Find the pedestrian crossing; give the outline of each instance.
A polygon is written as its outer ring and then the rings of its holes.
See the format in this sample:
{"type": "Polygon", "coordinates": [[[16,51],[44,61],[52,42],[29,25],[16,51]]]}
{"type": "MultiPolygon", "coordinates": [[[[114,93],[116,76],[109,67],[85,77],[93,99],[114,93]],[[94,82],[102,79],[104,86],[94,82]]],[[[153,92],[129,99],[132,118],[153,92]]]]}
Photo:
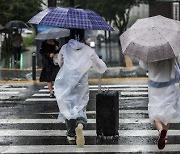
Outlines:
{"type": "Polygon", "coordinates": [[[13,85],[0,85],[0,103],[3,103],[7,101],[7,102],[12,101],[18,101],[21,96],[22,96],[22,92],[26,91],[27,88],[25,87],[20,86],[16,85],[12,86],[13,85]]]}
{"type": "MultiPolygon", "coordinates": [[[[102,89],[114,90],[118,90],[120,94],[119,113],[119,137],[118,141],[106,140],[98,142],[96,136],[96,122],[95,118],[96,114],[95,107],[95,100],[98,89],[97,85],[89,85],[90,93],[90,100],[87,107],[87,115],[88,119],[87,126],[84,131],[86,142],[85,148],[77,148],[76,145],[69,145],[66,139],[66,130],[65,123],[61,123],[57,120],[58,110],[56,99],[52,98],[49,98],[49,94],[47,86],[41,86],[38,92],[33,94],[29,98],[25,99],[24,103],[18,106],[18,111],[23,112],[23,114],[17,114],[17,116],[10,118],[1,117],[0,122],[0,153],[64,153],[93,153],[91,154],[99,153],[158,153],[162,152],[171,153],[180,153],[180,126],[176,123],[172,123],[171,129],[168,132],[168,143],[163,150],[159,151],[156,145],[156,142],[158,133],[150,123],[148,117],[147,106],[148,100],[147,85],[134,84],[130,85],[129,84],[125,85],[120,84],[118,85],[102,85],[102,89]],[[6,144],[1,144],[2,140],[6,144]]],[[[15,92],[19,91],[16,89],[10,89],[15,92]]],[[[1,85],[0,89],[4,90],[1,85]]]]}

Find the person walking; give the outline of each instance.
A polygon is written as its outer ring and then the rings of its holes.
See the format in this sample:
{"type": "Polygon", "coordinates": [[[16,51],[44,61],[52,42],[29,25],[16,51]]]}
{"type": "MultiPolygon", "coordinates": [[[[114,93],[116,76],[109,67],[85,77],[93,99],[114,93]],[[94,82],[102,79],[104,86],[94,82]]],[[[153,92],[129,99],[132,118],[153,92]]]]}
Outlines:
{"type": "Polygon", "coordinates": [[[87,123],[86,108],[89,98],[88,75],[88,71],[92,66],[96,71],[100,73],[104,73],[107,68],[105,64],[97,55],[93,49],[83,43],[73,39],[72,39],[60,49],[59,57],[59,65],[62,66],[56,77],[54,87],[55,85],[55,93],[59,109],[59,114],[58,118],[61,122],[65,121],[67,130],[67,137],[68,141],[76,141],[77,147],[83,147],[85,143],[85,139],[83,133],[83,129],[87,123]]]}
{"type": "Polygon", "coordinates": [[[53,61],[53,57],[58,53],[60,48],[59,47],[59,42],[55,40],[51,39],[49,40],[45,40],[41,45],[40,53],[42,56],[42,61],[43,67],[40,76],[40,82],[47,82],[47,84],[50,94],[50,98],[54,98],[55,96],[54,97],[53,85],[53,81],[54,81],[57,74],[59,70],[59,64],[55,65],[53,61]]]}
{"type": "Polygon", "coordinates": [[[12,35],[12,46],[14,57],[14,63],[20,62],[21,50],[23,40],[21,34],[19,33],[17,28],[14,28],[14,33],[12,35]]]}
{"type": "Polygon", "coordinates": [[[140,67],[141,67],[148,70],[148,79],[149,77],[148,86],[148,93],[149,97],[148,110],[149,116],[151,123],[155,125],[155,126],[158,131],[158,138],[157,145],[159,149],[164,149],[167,140],[166,136],[168,131],[170,127],[170,123],[174,121],[175,122],[180,122],[180,109],[179,92],[179,88],[175,86],[176,81],[176,77],[175,60],[174,58],[170,59],[155,62],[147,63],[146,63],[142,61],[139,62],[140,67]]]}

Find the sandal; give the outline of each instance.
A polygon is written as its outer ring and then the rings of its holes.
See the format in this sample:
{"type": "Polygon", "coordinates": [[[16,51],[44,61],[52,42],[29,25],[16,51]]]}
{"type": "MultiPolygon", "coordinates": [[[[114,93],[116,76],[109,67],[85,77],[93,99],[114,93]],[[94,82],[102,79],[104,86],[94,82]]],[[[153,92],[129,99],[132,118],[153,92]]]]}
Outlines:
{"type": "Polygon", "coordinates": [[[163,129],[164,130],[159,130],[159,134],[158,143],[158,147],[160,150],[164,149],[166,142],[166,138],[167,130],[163,129]]]}

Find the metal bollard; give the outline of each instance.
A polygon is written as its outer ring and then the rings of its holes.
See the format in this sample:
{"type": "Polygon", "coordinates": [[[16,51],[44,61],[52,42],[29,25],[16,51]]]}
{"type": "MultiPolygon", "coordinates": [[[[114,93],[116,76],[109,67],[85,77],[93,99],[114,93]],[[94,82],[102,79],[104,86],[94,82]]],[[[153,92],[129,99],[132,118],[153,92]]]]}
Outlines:
{"type": "Polygon", "coordinates": [[[36,80],[36,53],[34,51],[32,54],[32,79],[35,80],[36,80]]]}

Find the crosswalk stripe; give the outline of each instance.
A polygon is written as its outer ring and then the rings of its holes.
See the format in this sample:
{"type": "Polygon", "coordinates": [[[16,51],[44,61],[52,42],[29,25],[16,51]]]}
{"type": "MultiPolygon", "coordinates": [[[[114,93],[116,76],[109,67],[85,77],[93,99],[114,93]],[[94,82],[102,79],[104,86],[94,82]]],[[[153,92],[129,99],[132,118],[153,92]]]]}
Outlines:
{"type": "MultiPolygon", "coordinates": [[[[58,119],[0,119],[0,124],[25,124],[29,123],[33,124],[37,123],[36,124],[44,123],[51,124],[56,123],[60,123],[58,119]]],[[[149,119],[148,118],[140,119],[135,119],[131,118],[133,119],[119,119],[119,123],[122,124],[126,124],[130,123],[134,124],[137,123],[135,124],[146,123],[150,123],[149,119]]],[[[89,123],[93,123],[92,124],[96,123],[96,119],[87,119],[88,124],[89,123]]],[[[177,122],[173,122],[171,123],[175,123],[177,122]]]]}
{"type": "Polygon", "coordinates": [[[16,91],[2,91],[1,90],[0,95],[18,95],[20,93],[18,91],[14,92],[16,91]]]}
{"type": "Polygon", "coordinates": [[[168,144],[170,145],[166,145],[165,149],[164,149],[160,151],[157,147],[156,145],[85,145],[84,148],[77,148],[77,146],[75,145],[33,145],[34,146],[28,145],[9,146],[0,146],[0,152],[3,153],[65,153],[82,153],[89,152],[94,153],[101,152],[99,153],[118,152],[116,153],[123,152],[129,153],[136,152],[140,153],[153,152],[175,152],[180,151],[180,144],[168,144]]]}
{"type": "Polygon", "coordinates": [[[19,90],[22,91],[28,89],[26,88],[22,88],[24,87],[20,88],[19,87],[15,88],[7,88],[9,87],[6,88],[0,87],[0,90],[7,91],[15,91],[19,90]]]}
{"type": "MultiPolygon", "coordinates": [[[[148,111],[146,110],[120,110],[120,113],[124,113],[128,114],[126,113],[130,114],[131,113],[136,114],[143,113],[148,114],[148,111]]],[[[59,112],[50,112],[44,113],[46,112],[42,113],[35,113],[38,114],[59,114],[59,112]]],[[[86,114],[96,114],[96,111],[86,111],[86,114]]]]}
{"type": "Polygon", "coordinates": [[[134,96],[132,95],[136,96],[139,95],[137,96],[144,95],[148,95],[148,92],[121,92],[121,96],[134,96]]]}
{"type": "MultiPolygon", "coordinates": [[[[127,96],[131,96],[133,97],[124,97],[128,95],[123,94],[125,95],[121,95],[119,98],[120,100],[133,99],[143,99],[148,98],[144,93],[145,96],[136,97],[138,94],[133,95],[135,96],[130,95],[130,94],[127,96]]],[[[56,101],[56,98],[29,98],[24,101],[41,101],[45,102],[50,101],[56,101]]],[[[44,97],[42,96],[46,97],[50,95],[49,94],[34,94],[33,97],[44,97]]]]}
{"type": "MultiPolygon", "coordinates": [[[[66,130],[11,130],[13,129],[9,130],[8,129],[2,130],[1,128],[0,132],[0,136],[66,136],[66,130]]],[[[136,137],[141,136],[156,136],[158,135],[158,131],[156,130],[119,130],[119,136],[132,136],[136,137]]],[[[87,136],[96,136],[96,130],[83,130],[84,135],[87,136]]],[[[180,136],[180,130],[169,130],[168,132],[168,136],[180,136]]]]}
{"type": "MultiPolygon", "coordinates": [[[[107,85],[102,84],[101,87],[106,87],[104,88],[109,87],[118,87],[116,88],[122,87],[120,88],[124,87],[128,87],[126,88],[133,87],[148,87],[148,85],[146,84],[139,84],[127,85],[123,84],[125,85],[121,84],[115,84],[109,85],[111,84],[107,85]]],[[[89,88],[98,88],[98,85],[89,85],[89,88]]],[[[48,88],[48,86],[44,86],[44,88],[48,88]]]]}
{"type": "Polygon", "coordinates": [[[120,100],[135,100],[141,99],[145,99],[149,98],[144,96],[142,97],[120,97],[120,100]]]}
{"type": "Polygon", "coordinates": [[[26,102],[29,101],[36,101],[40,102],[40,101],[44,102],[51,101],[56,101],[56,98],[29,98],[25,100],[26,102]]]}

